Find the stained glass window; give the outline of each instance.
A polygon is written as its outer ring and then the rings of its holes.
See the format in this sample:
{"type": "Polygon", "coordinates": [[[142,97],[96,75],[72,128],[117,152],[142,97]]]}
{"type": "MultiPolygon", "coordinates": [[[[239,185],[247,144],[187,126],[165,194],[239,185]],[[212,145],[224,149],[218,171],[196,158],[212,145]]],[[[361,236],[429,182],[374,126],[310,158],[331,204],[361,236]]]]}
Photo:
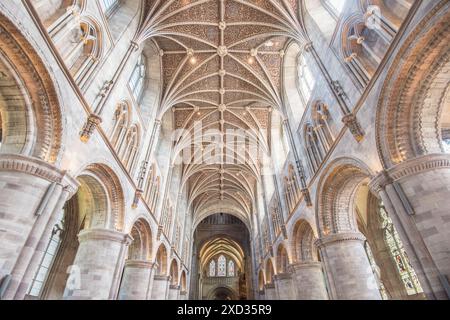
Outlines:
{"type": "Polygon", "coordinates": [[[233,261],[231,260],[229,260],[228,265],[228,277],[234,277],[235,275],[235,265],[233,261]]]}
{"type": "Polygon", "coordinates": [[[380,270],[378,266],[375,261],[372,251],[367,241],[365,243],[365,250],[374,275],[377,282],[377,285],[379,289],[381,296],[383,300],[388,300],[389,298],[387,292],[383,283],[380,278],[380,270]]]}
{"type": "Polygon", "coordinates": [[[216,274],[220,277],[226,277],[226,258],[222,255],[221,255],[218,260],[218,274],[216,274]]]}
{"type": "Polygon", "coordinates": [[[45,283],[47,279],[58,251],[61,241],[61,234],[63,230],[64,219],[64,211],[61,211],[59,218],[59,220],[55,225],[52,231],[52,233],[45,252],[40,264],[37,272],[30,286],[28,294],[31,296],[38,297],[40,296],[45,283]]]}
{"type": "Polygon", "coordinates": [[[209,276],[211,277],[215,277],[216,275],[216,264],[214,260],[211,260],[211,261],[209,265],[209,276]]]}
{"type": "Polygon", "coordinates": [[[416,274],[405,251],[396,229],[386,211],[382,203],[380,203],[379,212],[382,222],[382,227],[384,231],[385,240],[398,271],[406,289],[408,295],[412,295],[424,292],[423,291],[416,274]]]}

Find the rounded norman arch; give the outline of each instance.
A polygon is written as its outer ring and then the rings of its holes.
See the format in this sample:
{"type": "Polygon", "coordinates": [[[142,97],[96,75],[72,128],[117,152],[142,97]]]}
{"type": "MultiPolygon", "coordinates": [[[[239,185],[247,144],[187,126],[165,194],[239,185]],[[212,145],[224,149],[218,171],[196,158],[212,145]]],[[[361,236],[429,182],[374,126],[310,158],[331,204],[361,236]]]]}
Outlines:
{"type": "Polygon", "coordinates": [[[164,276],[168,274],[167,266],[168,260],[167,250],[165,245],[162,243],[159,247],[157,251],[155,261],[157,265],[156,274],[157,275],[164,276]]]}
{"type": "Polygon", "coordinates": [[[53,164],[57,163],[60,158],[63,131],[61,106],[52,78],[42,60],[31,44],[25,38],[10,20],[0,13],[0,107],[2,134],[2,141],[0,153],[8,153],[19,154],[38,158],[53,164]]]}
{"type": "Polygon", "coordinates": [[[449,92],[450,80],[450,26],[448,22],[450,18],[450,2],[441,0],[422,21],[407,39],[394,60],[384,83],[377,110],[376,121],[376,137],[378,151],[384,168],[388,169],[398,164],[422,155],[445,152],[443,141],[443,131],[450,129],[450,120],[444,114],[449,114],[450,96],[449,92]],[[405,122],[401,119],[411,119],[405,122]]]}
{"type": "Polygon", "coordinates": [[[80,204],[80,211],[85,210],[89,207],[90,214],[86,216],[85,228],[104,228],[119,231],[123,231],[124,227],[124,216],[125,212],[124,195],[119,179],[111,168],[103,164],[91,164],[79,175],[77,179],[81,184],[79,191],[85,200],[84,204],[80,204]]]}
{"type": "Polygon", "coordinates": [[[316,216],[318,221],[319,231],[319,237],[335,234],[349,232],[358,232],[357,220],[354,211],[354,197],[359,186],[365,181],[367,182],[372,176],[370,169],[361,161],[353,158],[340,158],[335,160],[327,167],[319,181],[316,202],[316,216]]]}
{"type": "Polygon", "coordinates": [[[293,231],[292,238],[292,246],[294,250],[293,257],[294,261],[298,263],[303,263],[314,262],[318,261],[318,250],[315,244],[317,238],[309,222],[300,218],[295,224],[293,231]]]}
{"type": "Polygon", "coordinates": [[[129,246],[128,253],[128,259],[131,260],[150,261],[152,254],[152,233],[150,225],[147,220],[143,218],[139,218],[133,225],[130,234],[133,239],[129,246]]]}

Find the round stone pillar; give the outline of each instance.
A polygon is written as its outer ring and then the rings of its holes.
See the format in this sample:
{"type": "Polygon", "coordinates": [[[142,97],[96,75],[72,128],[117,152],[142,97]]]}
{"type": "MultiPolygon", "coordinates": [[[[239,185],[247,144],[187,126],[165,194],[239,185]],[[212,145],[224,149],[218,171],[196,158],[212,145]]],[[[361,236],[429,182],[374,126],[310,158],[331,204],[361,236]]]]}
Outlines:
{"type": "Polygon", "coordinates": [[[167,300],[170,281],[170,276],[167,276],[155,275],[153,281],[153,285],[152,289],[151,300],[167,300]]]}
{"type": "Polygon", "coordinates": [[[178,285],[170,285],[169,288],[168,300],[178,300],[179,298],[180,290],[180,286],[178,285]]]}
{"type": "Polygon", "coordinates": [[[265,285],[265,294],[266,300],[278,300],[277,295],[275,284],[271,283],[265,285]]]}
{"type": "Polygon", "coordinates": [[[319,262],[310,262],[308,263],[299,263],[292,265],[294,272],[295,285],[297,294],[297,300],[328,300],[328,294],[326,289],[324,277],[322,269],[322,264],[319,262]]]}
{"type": "Polygon", "coordinates": [[[79,235],[79,247],[73,264],[68,271],[69,276],[64,294],[64,299],[69,300],[112,300],[116,298],[118,288],[118,284],[125,259],[126,250],[132,239],[128,234],[106,229],[91,229],[81,231],[79,235]]]}
{"type": "Polygon", "coordinates": [[[127,260],[125,264],[123,276],[118,298],[120,300],[147,300],[150,288],[151,282],[152,273],[154,264],[148,261],[134,260],[127,260]]]}
{"type": "Polygon", "coordinates": [[[274,276],[274,280],[278,297],[279,300],[295,300],[296,298],[296,293],[292,277],[290,273],[281,273],[274,276]]]}
{"type": "Polygon", "coordinates": [[[258,293],[259,300],[266,300],[265,291],[263,290],[259,290],[258,293]]]}
{"type": "Polygon", "coordinates": [[[43,252],[39,252],[39,247],[46,247],[39,244],[50,240],[46,236],[53,227],[52,222],[69,196],[78,186],[77,182],[65,173],[47,162],[37,159],[19,155],[11,155],[5,154],[0,156],[0,259],[0,280],[7,276],[12,277],[2,299],[13,299],[20,300],[24,298],[31,281],[39,265],[43,252]]]}
{"type": "Polygon", "coordinates": [[[350,233],[333,234],[318,240],[317,243],[324,261],[327,274],[332,291],[332,298],[339,300],[381,300],[381,295],[364,247],[365,238],[361,233],[356,232],[350,233]]]}

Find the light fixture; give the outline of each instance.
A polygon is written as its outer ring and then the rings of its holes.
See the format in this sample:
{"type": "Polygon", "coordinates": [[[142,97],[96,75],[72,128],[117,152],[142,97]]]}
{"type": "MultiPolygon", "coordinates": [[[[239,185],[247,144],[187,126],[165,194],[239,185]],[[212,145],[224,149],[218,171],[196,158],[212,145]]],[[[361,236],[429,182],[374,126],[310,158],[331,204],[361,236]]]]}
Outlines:
{"type": "Polygon", "coordinates": [[[194,65],[195,64],[197,63],[197,58],[194,56],[192,56],[189,61],[190,61],[190,63],[194,65]]]}
{"type": "Polygon", "coordinates": [[[268,47],[271,47],[275,44],[270,40],[269,40],[264,44],[268,47]]]}
{"type": "Polygon", "coordinates": [[[255,61],[253,57],[249,57],[248,59],[248,63],[251,64],[255,63],[253,62],[255,61]]]}

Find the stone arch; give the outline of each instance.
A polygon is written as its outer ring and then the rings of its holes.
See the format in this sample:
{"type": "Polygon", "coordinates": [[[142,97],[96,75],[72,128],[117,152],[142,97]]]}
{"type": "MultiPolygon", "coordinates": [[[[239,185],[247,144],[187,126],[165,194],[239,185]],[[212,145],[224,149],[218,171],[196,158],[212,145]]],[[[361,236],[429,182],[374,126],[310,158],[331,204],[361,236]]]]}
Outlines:
{"type": "Polygon", "coordinates": [[[4,16],[0,13],[0,109],[2,124],[2,147],[0,153],[15,153],[38,158],[51,163],[55,163],[59,160],[60,154],[63,129],[62,120],[62,114],[57,93],[50,75],[41,59],[30,43],[25,39],[17,28],[4,16]]]}
{"type": "Polygon", "coordinates": [[[234,290],[226,286],[220,286],[222,287],[217,287],[213,289],[207,294],[208,300],[238,300],[238,296],[234,290]]]}
{"type": "Polygon", "coordinates": [[[81,206],[80,210],[88,210],[89,214],[85,223],[86,228],[99,227],[118,231],[122,231],[124,227],[124,216],[125,208],[123,191],[120,182],[118,178],[111,168],[103,164],[91,164],[77,177],[81,184],[79,192],[86,196],[85,207],[81,206]]]}
{"type": "Polygon", "coordinates": [[[179,284],[179,276],[178,263],[176,259],[173,259],[170,265],[170,269],[171,285],[175,285],[175,286],[179,284]]]}
{"type": "Polygon", "coordinates": [[[292,237],[294,253],[292,258],[298,263],[303,263],[314,262],[318,261],[318,250],[315,244],[315,242],[317,239],[311,226],[309,222],[305,220],[301,219],[296,222],[294,229],[292,237]]]}
{"type": "Polygon", "coordinates": [[[354,197],[358,187],[362,182],[367,181],[372,175],[369,169],[364,163],[359,160],[351,158],[339,158],[331,163],[324,172],[319,182],[318,195],[316,201],[318,223],[320,236],[349,232],[358,232],[358,228],[356,219],[353,208],[354,204],[354,197]]]}
{"type": "Polygon", "coordinates": [[[180,287],[181,293],[186,292],[187,292],[187,279],[186,272],[187,271],[183,270],[180,277],[180,287]]]}
{"type": "Polygon", "coordinates": [[[151,259],[152,251],[152,235],[151,228],[147,220],[143,218],[139,218],[133,225],[130,234],[133,239],[129,247],[128,252],[128,259],[133,260],[148,261],[151,259]]]}
{"type": "Polygon", "coordinates": [[[281,243],[278,247],[277,251],[276,260],[276,270],[277,274],[287,273],[288,271],[289,262],[289,258],[287,250],[285,246],[281,243]]]}
{"type": "Polygon", "coordinates": [[[265,280],[266,278],[266,284],[273,284],[274,282],[274,278],[273,278],[275,274],[273,263],[271,259],[269,258],[266,263],[266,266],[265,271],[266,275],[265,280]]]}
{"type": "Polygon", "coordinates": [[[450,16],[448,1],[440,1],[416,28],[407,39],[394,60],[384,83],[377,110],[376,125],[376,132],[377,146],[384,168],[389,168],[395,165],[422,155],[445,152],[442,141],[443,129],[446,130],[447,120],[442,116],[444,112],[449,112],[443,108],[449,105],[450,35],[450,27],[448,23],[450,16]]]}
{"type": "Polygon", "coordinates": [[[167,264],[168,261],[167,250],[164,244],[161,244],[157,251],[155,261],[157,265],[156,274],[157,275],[162,276],[167,275],[168,271],[167,264]]]}
{"type": "Polygon", "coordinates": [[[262,291],[263,292],[265,288],[265,281],[264,276],[264,272],[261,268],[261,270],[259,270],[258,277],[258,285],[259,291],[262,291]]]}

